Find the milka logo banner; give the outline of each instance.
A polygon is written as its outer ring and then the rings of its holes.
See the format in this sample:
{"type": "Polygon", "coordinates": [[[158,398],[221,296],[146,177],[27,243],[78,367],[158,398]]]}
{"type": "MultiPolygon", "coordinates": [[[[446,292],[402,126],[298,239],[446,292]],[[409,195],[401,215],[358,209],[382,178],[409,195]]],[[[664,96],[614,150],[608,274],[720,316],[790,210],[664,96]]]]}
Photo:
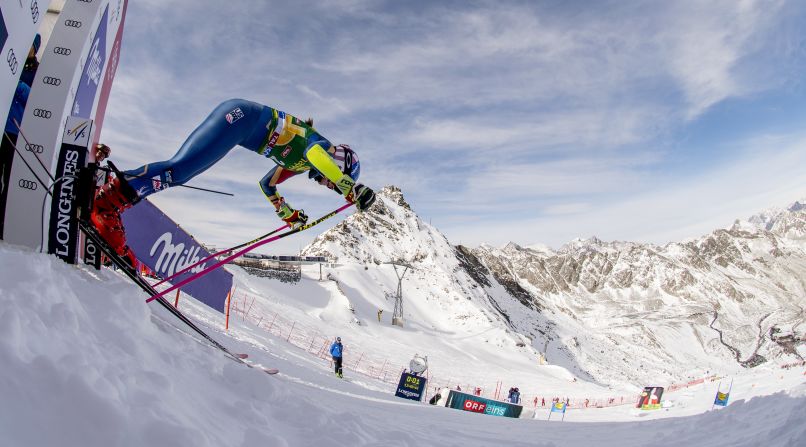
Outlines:
{"type": "Polygon", "coordinates": [[[76,94],[72,109],[72,115],[88,118],[91,113],[95,99],[96,93],[101,80],[101,75],[105,63],[106,55],[106,35],[109,5],[107,4],[97,30],[93,39],[91,47],[84,66],[76,94]]]}
{"type": "MultiPolygon", "coordinates": [[[[168,277],[210,255],[196,241],[149,201],[144,200],[122,214],[128,244],[138,259],[161,277],[168,277]]],[[[223,269],[218,269],[182,287],[181,290],[220,312],[224,313],[226,297],[232,287],[232,275],[223,269]]],[[[209,263],[202,263],[173,280],[178,282],[206,268],[209,263]]]]}

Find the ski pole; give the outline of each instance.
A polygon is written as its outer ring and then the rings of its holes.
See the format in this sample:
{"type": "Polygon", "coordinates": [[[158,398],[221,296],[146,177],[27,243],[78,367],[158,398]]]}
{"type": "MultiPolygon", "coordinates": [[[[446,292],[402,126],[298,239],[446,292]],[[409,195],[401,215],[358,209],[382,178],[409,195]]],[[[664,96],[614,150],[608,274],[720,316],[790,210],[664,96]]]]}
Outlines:
{"type": "Polygon", "coordinates": [[[243,247],[247,245],[252,244],[272,235],[288,227],[285,223],[284,225],[270,232],[260,236],[252,240],[218,252],[208,256],[203,259],[198,261],[191,265],[184,268],[168,277],[161,280],[153,285],[155,287],[160,285],[186,272],[196,266],[225,253],[233,251],[243,247]]]}
{"type": "Polygon", "coordinates": [[[263,245],[312,227],[348,208],[354,203],[348,203],[321,217],[315,221],[306,225],[302,226],[250,245],[234,254],[199,272],[173,285],[165,290],[154,295],[146,300],[147,303],[159,298],[168,293],[179,288],[184,285],[201,277],[227,263],[263,245]]]}
{"type": "MultiPolygon", "coordinates": [[[[165,182],[164,185],[173,186],[177,186],[206,192],[229,196],[234,196],[234,194],[226,192],[211,189],[188,185],[171,182],[165,182]]],[[[116,167],[112,168],[105,168],[99,167],[96,169],[110,173],[114,173],[118,174],[120,171],[116,167]]],[[[149,176],[133,174],[124,174],[128,177],[133,178],[145,178],[149,176]]],[[[109,164],[109,161],[106,162],[109,164]]]]}

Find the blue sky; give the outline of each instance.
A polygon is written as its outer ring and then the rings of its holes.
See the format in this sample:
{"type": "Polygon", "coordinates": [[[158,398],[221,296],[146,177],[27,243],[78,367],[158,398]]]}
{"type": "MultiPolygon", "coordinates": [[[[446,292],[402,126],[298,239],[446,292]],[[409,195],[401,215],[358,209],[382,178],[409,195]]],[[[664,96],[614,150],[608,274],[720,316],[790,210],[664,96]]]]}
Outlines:
{"type": "MultiPolygon", "coordinates": [[[[771,206],[784,206],[806,196],[806,94],[802,77],[806,67],[806,4],[799,1],[372,1],[368,0],[276,2],[272,1],[140,0],[129,3],[122,55],[102,136],[120,167],[127,169],[172,156],[187,136],[220,101],[235,97],[256,101],[301,117],[314,117],[318,131],[334,143],[349,143],[361,156],[363,182],[377,189],[390,183],[400,187],[416,212],[456,243],[502,245],[511,240],[524,245],[542,243],[556,248],[578,236],[662,244],[702,235],[771,206]]],[[[280,225],[256,183],[272,166],[270,161],[238,147],[221,162],[188,184],[233,192],[236,197],[223,197],[176,187],[151,197],[154,202],[200,239],[219,246],[235,245],[280,225]]],[[[334,194],[300,177],[280,185],[288,201],[314,217],[342,204],[334,194]]],[[[314,236],[303,234],[264,249],[264,253],[296,251],[314,236]]]]}

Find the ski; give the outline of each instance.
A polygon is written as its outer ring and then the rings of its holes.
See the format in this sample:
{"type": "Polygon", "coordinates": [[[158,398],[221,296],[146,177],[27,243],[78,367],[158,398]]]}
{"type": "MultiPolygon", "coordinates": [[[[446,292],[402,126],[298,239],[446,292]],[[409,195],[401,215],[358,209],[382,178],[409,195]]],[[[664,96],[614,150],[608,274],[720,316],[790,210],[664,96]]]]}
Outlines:
{"type": "MultiPolygon", "coordinates": [[[[79,220],[79,227],[104,253],[118,269],[119,269],[146,293],[152,295],[157,293],[156,289],[139,275],[138,273],[103,240],[92,225],[87,222],[79,220]]],[[[210,344],[221,351],[231,359],[252,369],[258,369],[270,375],[275,375],[279,373],[279,369],[275,368],[268,368],[253,363],[248,359],[249,355],[245,353],[233,353],[224,346],[210,336],[184,314],[174,307],[164,298],[160,297],[157,302],[178,318],[210,344]]]]}
{"type": "Polygon", "coordinates": [[[273,375],[279,373],[279,369],[275,368],[271,368],[263,367],[262,365],[253,363],[251,360],[247,360],[249,357],[249,355],[245,353],[236,353],[235,355],[241,359],[245,360],[247,364],[251,367],[262,370],[264,372],[270,375],[273,375]]]}
{"type": "MultiPolygon", "coordinates": [[[[98,233],[96,229],[89,222],[78,219],[79,227],[104,253],[118,269],[119,269],[147,294],[152,295],[158,292],[148,282],[141,277],[134,268],[114,251],[98,233]]],[[[207,341],[214,347],[222,351],[232,359],[247,366],[252,367],[236,354],[234,354],[221,344],[210,336],[185,315],[163,298],[156,301],[207,341]]]]}
{"type": "Polygon", "coordinates": [[[161,298],[166,294],[171,292],[190,282],[195,280],[261,246],[277,240],[300,232],[310,228],[332,217],[353,205],[353,203],[347,203],[312,222],[250,245],[220,261],[185,279],[160,292],[154,293],[151,297],[146,300],[147,303],[153,300],[161,298]]]}

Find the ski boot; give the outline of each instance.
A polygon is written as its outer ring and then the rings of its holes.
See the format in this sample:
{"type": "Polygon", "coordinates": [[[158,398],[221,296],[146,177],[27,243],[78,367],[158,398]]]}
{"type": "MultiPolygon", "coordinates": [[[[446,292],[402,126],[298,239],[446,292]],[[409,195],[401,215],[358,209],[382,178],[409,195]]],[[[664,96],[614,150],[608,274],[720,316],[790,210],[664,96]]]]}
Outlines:
{"type": "Polygon", "coordinates": [[[95,196],[91,217],[92,223],[98,231],[100,235],[118,254],[131,263],[132,267],[136,267],[136,260],[132,252],[126,243],[125,230],[122,223],[120,213],[134,205],[138,200],[138,196],[135,190],[119,177],[115,177],[98,190],[95,196]]]}

